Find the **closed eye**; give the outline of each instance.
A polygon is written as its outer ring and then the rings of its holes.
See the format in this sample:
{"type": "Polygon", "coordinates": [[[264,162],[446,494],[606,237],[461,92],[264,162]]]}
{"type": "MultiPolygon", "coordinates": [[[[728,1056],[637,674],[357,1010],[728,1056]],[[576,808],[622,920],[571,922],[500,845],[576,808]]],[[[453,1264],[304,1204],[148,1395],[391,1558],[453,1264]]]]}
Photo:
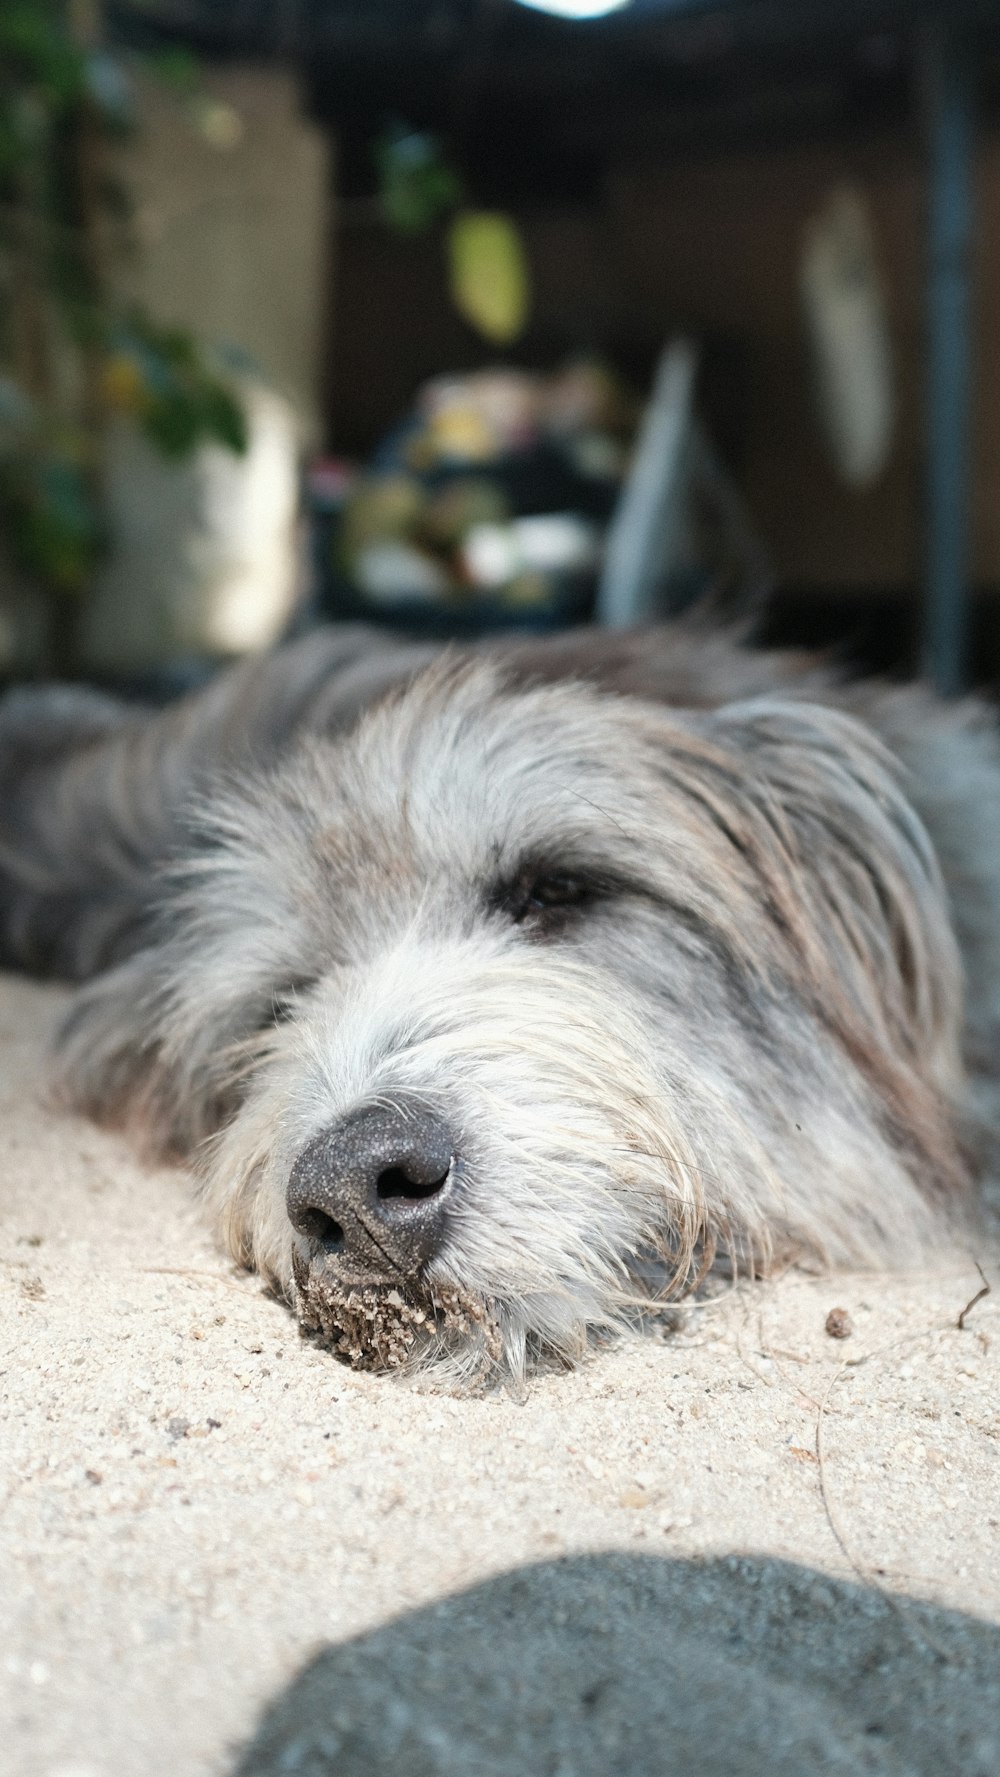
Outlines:
{"type": "Polygon", "coordinates": [[[511,877],[494,884],[489,896],[489,907],[517,925],[547,932],[566,923],[572,916],[599,901],[610,898],[622,885],[587,869],[578,871],[526,866],[511,877]]]}
{"type": "Polygon", "coordinates": [[[288,982],[273,990],[266,1013],[261,1017],[261,1029],[283,1024],[292,1020],[296,1015],[301,997],[316,985],[316,977],[302,977],[288,982]]]}

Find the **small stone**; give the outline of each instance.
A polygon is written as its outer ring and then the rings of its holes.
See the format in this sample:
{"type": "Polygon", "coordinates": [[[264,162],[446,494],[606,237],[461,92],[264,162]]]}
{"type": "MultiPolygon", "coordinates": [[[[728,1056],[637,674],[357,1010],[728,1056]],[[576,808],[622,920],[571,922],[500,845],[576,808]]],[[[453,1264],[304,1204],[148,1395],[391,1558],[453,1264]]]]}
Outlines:
{"type": "Polygon", "coordinates": [[[625,1490],[619,1497],[619,1505],[626,1509],[640,1510],[650,1506],[653,1502],[653,1496],[646,1490],[639,1485],[625,1490]]]}
{"type": "Polygon", "coordinates": [[[847,1310],[841,1307],[835,1307],[828,1313],[825,1323],[825,1331],[828,1336],[835,1339],[845,1339],[851,1336],[854,1329],[852,1320],[847,1310]]]}

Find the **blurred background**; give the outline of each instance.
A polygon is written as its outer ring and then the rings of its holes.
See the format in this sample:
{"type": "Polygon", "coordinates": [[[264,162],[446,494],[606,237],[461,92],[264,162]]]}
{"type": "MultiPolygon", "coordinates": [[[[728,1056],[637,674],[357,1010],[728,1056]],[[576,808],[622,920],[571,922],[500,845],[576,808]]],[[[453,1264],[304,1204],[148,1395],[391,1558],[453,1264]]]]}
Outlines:
{"type": "Polygon", "coordinates": [[[1000,648],[1000,4],[984,0],[342,0],[0,0],[0,677],[77,676],[140,695],[170,696],[229,660],[325,621],[351,618],[444,637],[593,620],[617,626],[703,605],[757,616],[766,639],[834,645],[852,663],[893,673],[922,670],[948,694],[995,677],[1000,648]]]}

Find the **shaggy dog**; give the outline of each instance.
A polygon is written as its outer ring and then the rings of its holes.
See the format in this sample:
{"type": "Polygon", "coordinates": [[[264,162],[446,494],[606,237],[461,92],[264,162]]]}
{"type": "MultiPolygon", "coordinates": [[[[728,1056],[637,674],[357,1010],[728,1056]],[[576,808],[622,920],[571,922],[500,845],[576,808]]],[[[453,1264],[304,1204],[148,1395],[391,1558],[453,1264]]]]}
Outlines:
{"type": "Polygon", "coordinates": [[[920,690],[841,686],[813,663],[676,625],[623,637],[597,633],[444,654],[358,630],[330,630],[225,676],[184,704],[146,716],[69,689],[14,694],[0,710],[0,903],[5,961],[85,981],[59,1039],[63,1101],[103,1121],[131,1125],[150,1152],[192,1160],[229,1249],[295,1300],[301,1320],[358,1363],[519,1375],[531,1353],[577,1354],[591,1333],[622,1324],[654,1295],[689,1290],[719,1251],[744,1272],[796,1255],[835,1265],[908,1261],[933,1249],[966,1202],[972,1159],[969,1074],[988,1084],[1000,1011],[1000,756],[989,716],[976,705],[944,707],[920,690]]]}

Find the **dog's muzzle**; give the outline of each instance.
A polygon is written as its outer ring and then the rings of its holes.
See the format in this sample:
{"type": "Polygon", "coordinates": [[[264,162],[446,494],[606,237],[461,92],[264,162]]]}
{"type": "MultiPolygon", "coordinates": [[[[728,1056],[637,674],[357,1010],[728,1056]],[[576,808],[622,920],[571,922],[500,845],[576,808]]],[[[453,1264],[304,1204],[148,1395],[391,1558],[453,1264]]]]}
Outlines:
{"type": "Polygon", "coordinates": [[[322,1260],[323,1266],[350,1278],[373,1283],[406,1282],[416,1279],[442,1247],[454,1186],[455,1160],[453,1134],[433,1110],[416,1098],[395,1094],[391,1103],[362,1106],[312,1140],[294,1162],[287,1189],[287,1210],[294,1229],[310,1243],[310,1261],[322,1260]]]}

